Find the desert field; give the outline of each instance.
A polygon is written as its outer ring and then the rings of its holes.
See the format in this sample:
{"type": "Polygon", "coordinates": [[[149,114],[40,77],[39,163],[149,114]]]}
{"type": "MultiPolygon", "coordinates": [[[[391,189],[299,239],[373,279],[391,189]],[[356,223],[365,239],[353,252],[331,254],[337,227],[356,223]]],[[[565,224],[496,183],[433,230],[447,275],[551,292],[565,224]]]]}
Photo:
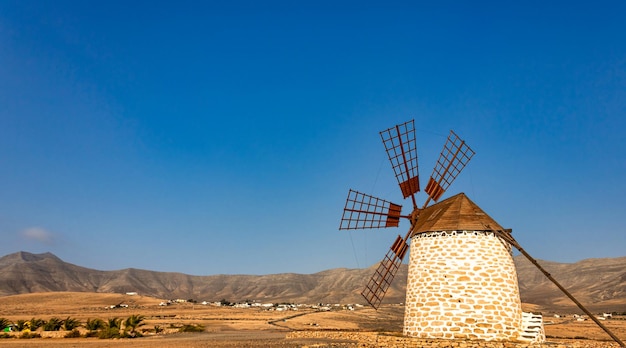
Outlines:
{"type": "MultiPolygon", "coordinates": [[[[159,305],[166,300],[136,295],[91,293],[39,293],[0,297],[0,317],[13,322],[35,318],[49,320],[54,317],[62,319],[75,318],[83,324],[89,319],[99,318],[106,321],[112,318],[125,319],[132,315],[144,316],[143,325],[138,328],[144,337],[105,339],[94,337],[85,338],[86,329],[82,326],[78,329],[84,336],[79,338],[63,338],[69,331],[36,331],[42,338],[19,339],[20,332],[9,333],[7,338],[0,339],[0,345],[10,347],[113,347],[269,347],[366,347],[371,346],[359,341],[359,335],[400,335],[402,329],[403,307],[399,305],[384,305],[377,311],[367,307],[354,307],[354,311],[346,307],[331,305],[328,311],[303,305],[290,310],[268,310],[261,307],[239,308],[188,303],[176,303],[166,306],[159,305]],[[200,332],[179,332],[185,324],[203,328],[200,332]],[[293,335],[296,333],[320,333],[305,335],[293,335]]],[[[544,321],[549,347],[617,347],[610,337],[590,320],[578,321],[570,316],[558,318],[546,315],[544,321]]],[[[626,337],[626,319],[615,317],[602,323],[624,341],[626,337]]]]}

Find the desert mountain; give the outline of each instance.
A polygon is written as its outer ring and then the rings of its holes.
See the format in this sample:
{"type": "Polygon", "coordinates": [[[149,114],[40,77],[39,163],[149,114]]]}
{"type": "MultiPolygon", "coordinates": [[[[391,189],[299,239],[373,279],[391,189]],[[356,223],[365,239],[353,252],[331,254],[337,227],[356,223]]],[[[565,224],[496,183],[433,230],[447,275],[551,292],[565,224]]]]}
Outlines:
{"type": "MultiPolygon", "coordinates": [[[[373,274],[375,265],[366,269],[334,269],[312,274],[233,275],[193,276],[180,273],[158,272],[130,268],[116,271],[102,271],[90,269],[67,263],[50,253],[36,254],[18,252],[0,258],[0,296],[38,292],[61,291],[116,293],[134,292],[165,299],[180,298],[213,301],[224,299],[231,301],[252,300],[272,302],[327,303],[365,303],[360,294],[365,281],[373,274]]],[[[545,261],[539,261],[554,277],[580,301],[590,308],[599,311],[626,311],[626,257],[616,258],[589,259],[570,264],[545,261]]],[[[540,305],[543,310],[562,311],[575,310],[575,305],[528,261],[520,255],[514,259],[517,267],[522,302],[540,305]]],[[[408,266],[403,264],[385,298],[385,303],[402,303],[404,299],[408,266]]]]}
{"type": "MultiPolygon", "coordinates": [[[[0,296],[37,292],[58,291],[91,292],[113,292],[118,293],[133,292],[165,299],[177,298],[216,301],[223,299],[231,301],[252,300],[272,302],[327,303],[354,303],[363,302],[360,293],[364,281],[373,273],[373,269],[335,269],[307,275],[290,273],[257,276],[253,275],[229,275],[195,276],[180,273],[158,272],[130,268],[116,271],[102,271],[90,269],[67,263],[50,253],[36,254],[18,252],[0,258],[0,296]]],[[[389,303],[403,302],[406,283],[407,266],[403,265],[397,280],[390,289],[387,295],[389,303]]]]}

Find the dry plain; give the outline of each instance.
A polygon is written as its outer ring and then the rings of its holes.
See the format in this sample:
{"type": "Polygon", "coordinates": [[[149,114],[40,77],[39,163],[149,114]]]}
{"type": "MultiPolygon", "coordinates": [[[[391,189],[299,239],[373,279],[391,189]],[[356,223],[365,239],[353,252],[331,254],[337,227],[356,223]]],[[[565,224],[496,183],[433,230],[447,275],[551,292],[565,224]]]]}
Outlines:
{"type": "MultiPolygon", "coordinates": [[[[133,314],[145,316],[144,337],[128,339],[63,338],[64,332],[40,332],[42,338],[29,339],[7,338],[0,340],[0,345],[8,347],[141,347],[307,347],[367,347],[371,346],[359,341],[358,334],[399,335],[402,327],[403,307],[399,305],[385,305],[377,311],[367,307],[358,307],[353,311],[334,306],[330,311],[320,311],[316,309],[303,307],[288,311],[271,311],[258,308],[237,308],[185,303],[160,306],[161,299],[136,295],[92,293],[49,292],[0,297],[0,316],[13,322],[35,318],[49,319],[53,317],[64,319],[68,317],[79,319],[83,324],[88,318],[99,318],[105,320],[116,317],[125,318],[133,314]],[[185,324],[203,325],[205,331],[197,333],[179,333],[177,328],[185,324]],[[322,333],[310,338],[291,338],[293,332],[322,333]],[[129,307],[112,309],[108,307],[121,303],[129,307]],[[154,333],[155,325],[165,330],[158,334],[154,333]],[[340,333],[347,333],[343,339],[340,333]]],[[[546,315],[544,322],[549,347],[617,347],[606,333],[589,320],[577,322],[573,317],[557,318],[546,315]]],[[[604,322],[622,341],[626,336],[626,320],[615,318],[604,322]]]]}

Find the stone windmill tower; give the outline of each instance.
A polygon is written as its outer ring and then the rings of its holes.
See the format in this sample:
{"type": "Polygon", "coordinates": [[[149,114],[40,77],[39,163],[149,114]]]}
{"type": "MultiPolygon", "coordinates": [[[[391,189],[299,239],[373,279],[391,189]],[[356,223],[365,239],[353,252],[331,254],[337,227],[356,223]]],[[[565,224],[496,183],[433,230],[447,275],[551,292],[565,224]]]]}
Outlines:
{"type": "Polygon", "coordinates": [[[410,121],[381,132],[381,136],[404,198],[412,197],[413,209],[411,215],[401,215],[402,206],[350,189],[339,229],[397,227],[401,218],[409,219],[411,225],[405,237],[398,236],[361,294],[374,308],[378,308],[411,243],[404,326],[404,335],[425,338],[504,340],[516,340],[521,335],[522,313],[516,272],[511,255],[511,246],[498,235],[504,229],[462,193],[429,206],[430,201],[437,201],[475,154],[452,130],[424,190],[428,196],[423,206],[418,208],[415,195],[420,191],[414,123],[410,121]]]}
{"type": "Polygon", "coordinates": [[[427,338],[502,340],[519,340],[522,332],[522,312],[516,271],[511,252],[511,246],[497,234],[504,229],[464,194],[460,193],[422,210],[419,218],[412,228],[411,248],[403,333],[408,336],[427,338]]]}

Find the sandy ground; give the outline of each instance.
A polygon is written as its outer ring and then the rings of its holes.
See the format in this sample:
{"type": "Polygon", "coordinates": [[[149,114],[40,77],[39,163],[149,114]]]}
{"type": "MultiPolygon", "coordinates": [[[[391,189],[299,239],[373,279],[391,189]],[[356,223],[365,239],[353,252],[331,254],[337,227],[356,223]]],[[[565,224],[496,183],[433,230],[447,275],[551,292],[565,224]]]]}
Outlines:
{"type": "MultiPolygon", "coordinates": [[[[315,309],[302,307],[295,311],[271,311],[255,308],[214,307],[188,303],[158,306],[162,300],[148,297],[116,294],[70,293],[42,293],[0,297],[0,316],[13,321],[40,318],[47,320],[54,316],[63,319],[68,317],[75,318],[84,323],[89,318],[99,318],[105,320],[116,317],[125,318],[133,314],[145,316],[145,337],[129,339],[63,338],[64,332],[38,332],[44,336],[52,336],[52,338],[22,339],[13,338],[0,339],[0,345],[8,347],[132,347],[258,347],[355,347],[355,341],[323,338],[286,338],[287,332],[303,330],[319,331],[374,332],[397,334],[401,332],[403,316],[403,306],[393,305],[383,306],[377,311],[367,307],[357,308],[353,311],[334,306],[331,311],[319,311],[315,309]],[[198,333],[178,333],[176,328],[184,324],[204,325],[205,331],[198,333]],[[165,328],[164,333],[154,334],[154,326],[165,328]],[[127,308],[108,308],[119,303],[128,304],[127,308]]],[[[548,341],[575,347],[610,347],[611,338],[590,320],[580,322],[571,317],[565,318],[544,317],[545,328],[548,341]]],[[[615,319],[602,322],[618,337],[626,340],[626,320],[615,319]]]]}

